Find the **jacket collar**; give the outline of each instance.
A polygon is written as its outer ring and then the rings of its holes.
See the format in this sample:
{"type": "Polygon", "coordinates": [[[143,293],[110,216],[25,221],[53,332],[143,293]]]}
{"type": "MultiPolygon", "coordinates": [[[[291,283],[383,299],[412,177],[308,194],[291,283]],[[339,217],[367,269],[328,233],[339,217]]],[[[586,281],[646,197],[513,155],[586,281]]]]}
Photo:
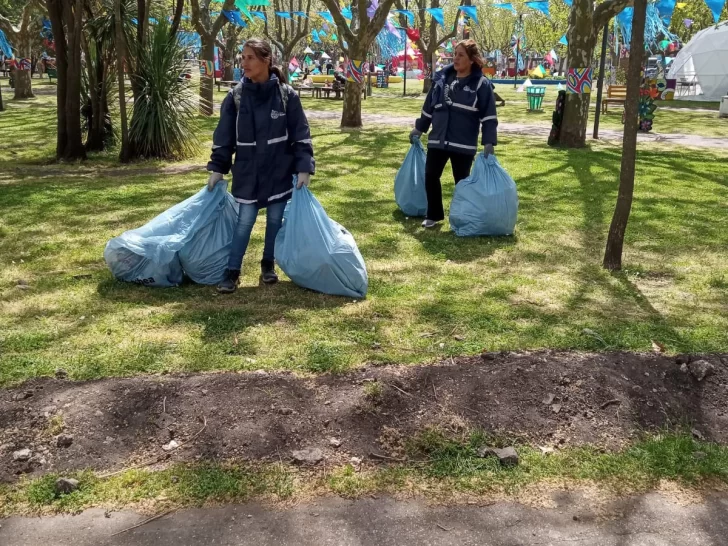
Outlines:
{"type": "Polygon", "coordinates": [[[254,82],[246,76],[243,77],[243,84],[247,91],[250,91],[256,94],[266,94],[272,90],[278,87],[279,80],[275,74],[271,73],[268,82],[258,83],[254,82]]]}

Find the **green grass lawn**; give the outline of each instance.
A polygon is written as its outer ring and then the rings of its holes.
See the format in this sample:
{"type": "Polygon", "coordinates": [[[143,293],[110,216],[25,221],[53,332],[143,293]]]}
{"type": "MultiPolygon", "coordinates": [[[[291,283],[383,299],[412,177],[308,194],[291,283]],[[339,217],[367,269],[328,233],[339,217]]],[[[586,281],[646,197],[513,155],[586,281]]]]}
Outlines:
{"type": "Polygon", "coordinates": [[[204,462],[196,464],[173,464],[161,470],[128,470],[108,478],[102,478],[90,471],[72,474],[79,480],[79,488],[71,494],[56,496],[54,484],[59,475],[51,473],[37,479],[24,479],[13,485],[0,484],[0,517],[21,514],[76,513],[91,506],[115,509],[141,507],[145,510],[159,512],[175,508],[257,500],[291,503],[321,495],[338,495],[350,499],[380,494],[399,494],[416,495],[440,502],[457,502],[477,498],[492,501],[506,497],[511,501],[529,498],[529,492],[543,494],[544,486],[554,489],[571,489],[598,484],[602,494],[625,495],[646,492],[669,483],[684,491],[710,490],[727,482],[728,447],[694,440],[690,434],[670,433],[641,438],[624,451],[607,453],[590,447],[566,448],[547,456],[534,447],[517,445],[521,463],[514,467],[503,467],[495,459],[478,457],[478,448],[488,444],[489,437],[481,431],[467,432],[453,439],[437,431],[424,431],[406,442],[407,462],[379,466],[370,464],[356,470],[351,464],[335,465],[327,470],[304,470],[282,463],[256,464],[236,462],[204,462]],[[695,451],[703,452],[701,458],[694,456],[695,451]]]}
{"type": "MultiPolygon", "coordinates": [[[[243,370],[269,368],[314,372],[341,370],[364,363],[415,363],[484,350],[550,348],[650,350],[652,339],[665,344],[669,351],[728,351],[728,156],[712,152],[642,146],[638,160],[635,200],[625,248],[625,272],[611,276],[600,265],[619,177],[620,148],[600,143],[583,150],[552,150],[541,141],[502,137],[497,156],[518,184],[520,202],[519,220],[515,237],[460,239],[447,229],[424,231],[417,220],[404,218],[393,202],[393,178],[408,148],[406,128],[371,127],[361,132],[343,132],[333,123],[315,123],[312,128],[318,168],[311,187],[330,215],[353,232],[368,266],[371,293],[364,301],[325,296],[300,289],[286,279],[275,287],[257,287],[264,221],[255,228],[240,291],[231,296],[217,296],[213,287],[187,285],[172,289],[153,289],[114,281],[101,257],[107,239],[140,225],[200,189],[206,180],[204,173],[162,171],[167,164],[152,161],[119,169],[113,152],[93,158],[85,165],[48,165],[53,153],[54,108],[42,99],[10,105],[0,119],[0,383],[4,385],[65,368],[73,380],[166,371],[243,370]],[[602,340],[582,332],[586,328],[595,331],[602,340]],[[29,289],[17,288],[18,280],[27,281],[29,289]]],[[[207,149],[216,119],[200,120],[200,136],[207,149]]],[[[449,202],[454,184],[446,173],[443,190],[449,202]]],[[[207,152],[204,148],[192,163],[202,165],[207,152]]]]}

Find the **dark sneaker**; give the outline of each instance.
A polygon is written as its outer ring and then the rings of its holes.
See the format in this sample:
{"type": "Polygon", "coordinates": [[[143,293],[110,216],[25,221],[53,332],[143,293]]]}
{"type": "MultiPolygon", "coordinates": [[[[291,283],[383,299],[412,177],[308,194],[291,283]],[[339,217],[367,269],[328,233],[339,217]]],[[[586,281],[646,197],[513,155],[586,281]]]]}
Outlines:
{"type": "Polygon", "coordinates": [[[268,284],[273,284],[278,282],[278,277],[275,271],[275,266],[273,261],[269,261],[263,260],[261,263],[261,279],[263,283],[268,284]]]}
{"type": "Polygon", "coordinates": [[[235,270],[225,269],[225,277],[223,281],[217,285],[217,291],[220,293],[231,293],[235,292],[237,288],[240,275],[240,270],[235,270]]]}

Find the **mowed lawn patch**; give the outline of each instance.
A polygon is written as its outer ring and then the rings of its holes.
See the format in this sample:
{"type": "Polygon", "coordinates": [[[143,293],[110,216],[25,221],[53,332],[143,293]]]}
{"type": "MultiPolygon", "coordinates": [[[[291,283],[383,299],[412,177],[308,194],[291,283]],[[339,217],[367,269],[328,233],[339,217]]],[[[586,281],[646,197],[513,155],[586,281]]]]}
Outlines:
{"type": "MultiPolygon", "coordinates": [[[[36,109],[12,105],[0,118],[4,153],[0,169],[0,384],[7,384],[65,369],[73,379],[172,371],[244,370],[270,368],[312,372],[338,371],[364,363],[415,363],[488,350],[544,348],[651,350],[653,339],[673,351],[728,351],[728,156],[714,152],[641,147],[638,160],[635,200],[625,248],[625,271],[612,276],[599,266],[618,185],[620,148],[601,144],[582,150],[554,150],[537,140],[503,137],[498,148],[499,160],[517,182],[520,199],[519,223],[514,237],[462,239],[450,232],[446,221],[441,229],[423,231],[419,219],[406,219],[393,202],[393,178],[409,146],[406,128],[369,127],[362,131],[342,131],[334,124],[314,123],[312,129],[318,168],[311,188],[332,217],[352,232],[368,265],[370,293],[364,302],[318,294],[298,288],[285,278],[275,287],[258,287],[264,220],[257,224],[246,260],[241,290],[231,296],[216,296],[214,288],[189,284],[174,289],[156,289],[115,282],[102,260],[104,245],[112,237],[140,225],[200,189],[205,182],[203,149],[188,172],[162,171],[168,164],[153,161],[119,169],[110,153],[94,158],[86,165],[37,165],[52,156],[47,127],[53,127],[55,111],[40,100],[36,109]],[[4,141],[9,128],[20,145],[4,141]]],[[[200,139],[208,146],[216,119],[200,120],[200,139]]],[[[447,170],[443,181],[447,208],[453,189],[453,179],[447,170]]]]}

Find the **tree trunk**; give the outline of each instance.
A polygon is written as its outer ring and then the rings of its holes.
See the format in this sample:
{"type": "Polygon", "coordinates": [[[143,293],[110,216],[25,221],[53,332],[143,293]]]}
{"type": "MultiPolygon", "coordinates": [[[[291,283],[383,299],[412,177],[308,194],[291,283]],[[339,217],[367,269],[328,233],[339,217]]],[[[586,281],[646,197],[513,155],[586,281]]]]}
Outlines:
{"type": "Polygon", "coordinates": [[[57,104],[56,108],[57,112],[57,133],[56,158],[59,159],[63,156],[65,144],[67,140],[66,113],[65,109],[67,89],[67,53],[65,31],[63,20],[62,6],[61,3],[65,0],[48,0],[47,5],[48,12],[51,23],[55,46],[57,78],[57,104]]]}
{"type": "Polygon", "coordinates": [[[0,112],[1,112],[5,110],[4,105],[2,94],[1,85],[0,86],[0,112]]]}
{"type": "Polygon", "coordinates": [[[23,99],[34,98],[32,87],[31,70],[24,70],[16,69],[14,72],[15,89],[14,96],[15,100],[23,99]]]}
{"type": "MultiPolygon", "coordinates": [[[[594,9],[593,0],[574,0],[574,4],[570,13],[569,18],[567,59],[569,68],[581,68],[590,67],[596,43],[596,33],[594,29],[593,17],[594,9]]],[[[589,112],[590,94],[575,94],[567,93],[564,108],[563,120],[561,128],[560,141],[563,146],[576,148],[585,146],[586,140],[586,130],[589,112]]]]}
{"type": "MultiPolygon", "coordinates": [[[[213,115],[213,98],[214,78],[212,75],[208,76],[202,76],[200,79],[200,89],[199,110],[201,115],[208,116],[213,115]]],[[[211,61],[214,63],[214,50],[215,42],[214,37],[201,35],[201,44],[200,61],[211,61]]],[[[213,75],[214,73],[214,64],[213,65],[213,75]]]]}
{"type": "Polygon", "coordinates": [[[104,94],[105,86],[104,82],[105,70],[103,56],[103,44],[101,40],[96,40],[95,47],[95,58],[92,58],[89,48],[85,46],[87,68],[89,79],[89,93],[91,100],[91,122],[89,126],[87,138],[85,146],[87,151],[103,151],[105,147],[105,129],[104,94]]]}
{"type": "Polygon", "coordinates": [[[114,5],[115,11],[116,61],[118,86],[119,110],[121,129],[121,148],[119,156],[120,162],[125,163],[129,162],[130,156],[128,125],[126,107],[124,62],[125,54],[125,44],[123,28],[119,22],[122,21],[121,10],[121,0],[115,0],[114,5]]]}
{"type": "MultiPolygon", "coordinates": [[[[362,99],[362,84],[350,81],[347,81],[344,91],[344,103],[342,112],[341,125],[342,128],[358,128],[362,127],[361,107],[362,99]]],[[[366,59],[366,50],[358,43],[349,45],[349,63],[353,60],[362,60],[366,59]]]]}
{"type": "Polygon", "coordinates": [[[362,122],[361,111],[362,87],[360,83],[348,81],[345,86],[344,95],[344,105],[342,113],[341,124],[341,128],[362,128],[362,122]]]}
{"type": "Polygon", "coordinates": [[[429,93],[430,88],[431,90],[432,84],[432,76],[434,76],[434,74],[429,77],[430,78],[425,78],[423,81],[423,88],[422,92],[425,94],[429,93]]]}
{"type": "Polygon", "coordinates": [[[60,0],[63,5],[62,10],[64,26],[66,30],[64,38],[67,42],[65,65],[65,100],[62,108],[65,114],[65,135],[66,139],[62,146],[58,159],[69,160],[86,159],[86,154],[82,139],[80,103],[81,87],[81,60],[82,10],[80,0],[60,0]]]}
{"type": "Polygon", "coordinates": [[[636,52],[630,62],[627,80],[627,93],[625,105],[625,119],[619,191],[616,205],[608,236],[603,263],[603,267],[611,271],[620,270],[622,266],[622,255],[625,233],[631,210],[634,188],[639,105],[641,81],[642,53],[644,49],[644,34],[647,0],[635,0],[630,51],[636,52]]]}

